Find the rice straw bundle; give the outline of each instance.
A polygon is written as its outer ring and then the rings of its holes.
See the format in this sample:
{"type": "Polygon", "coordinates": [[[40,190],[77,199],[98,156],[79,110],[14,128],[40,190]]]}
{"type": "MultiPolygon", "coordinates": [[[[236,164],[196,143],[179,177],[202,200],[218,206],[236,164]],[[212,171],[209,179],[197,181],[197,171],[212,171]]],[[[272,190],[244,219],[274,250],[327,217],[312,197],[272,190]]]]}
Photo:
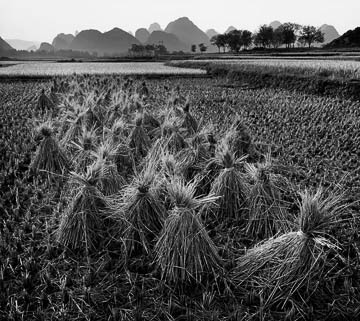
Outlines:
{"type": "Polygon", "coordinates": [[[165,140],[161,137],[157,139],[156,139],[152,145],[146,157],[144,158],[139,166],[141,168],[149,168],[149,167],[153,168],[154,172],[156,172],[160,174],[164,174],[163,169],[163,164],[164,156],[166,160],[167,155],[170,155],[169,151],[166,148],[165,144],[165,140]]]}
{"type": "Polygon", "coordinates": [[[116,149],[108,142],[103,142],[98,148],[96,152],[93,152],[93,156],[97,159],[96,160],[93,166],[93,170],[97,175],[97,186],[100,191],[106,196],[117,193],[125,183],[124,178],[118,173],[116,163],[115,165],[116,149]]]}
{"type": "Polygon", "coordinates": [[[166,212],[159,198],[155,183],[156,179],[151,170],[147,169],[135,176],[131,184],[126,187],[123,192],[123,201],[118,207],[118,211],[124,216],[120,218],[125,220],[125,224],[126,228],[123,235],[126,248],[127,255],[130,256],[142,254],[150,254],[153,246],[153,241],[159,234],[166,216],[166,212]]]}
{"type": "MultiPolygon", "coordinates": [[[[158,171],[160,175],[159,184],[158,186],[159,196],[164,206],[167,210],[171,208],[171,202],[170,197],[168,191],[168,187],[169,181],[176,179],[184,179],[183,170],[180,164],[172,154],[171,155],[168,151],[164,151],[160,158],[159,162],[160,166],[155,166],[153,171],[158,171]]],[[[152,164],[156,164],[154,161],[152,164]]]]}
{"type": "Polygon", "coordinates": [[[340,255],[338,246],[334,243],[334,239],[327,234],[328,229],[339,221],[339,217],[347,207],[342,201],[342,196],[331,195],[325,198],[321,189],[315,194],[311,194],[307,191],[301,195],[302,203],[300,207],[299,226],[298,232],[291,232],[268,240],[251,249],[242,257],[238,258],[237,265],[232,274],[237,288],[254,289],[265,298],[265,306],[284,304],[289,300],[296,300],[295,294],[305,304],[316,292],[318,282],[324,278],[324,269],[327,262],[329,253],[340,255]]]}
{"type": "Polygon", "coordinates": [[[246,201],[249,189],[247,180],[245,175],[240,172],[239,168],[242,164],[245,158],[234,159],[234,154],[224,144],[218,152],[215,160],[213,161],[216,167],[222,168],[217,176],[212,183],[210,193],[220,197],[218,204],[205,207],[204,212],[207,217],[210,216],[217,221],[235,220],[238,223],[242,223],[245,219],[246,208],[247,206],[246,201]]]}
{"type": "Polygon", "coordinates": [[[56,91],[57,91],[56,86],[52,86],[50,92],[50,97],[49,97],[51,102],[52,102],[54,106],[58,104],[59,102],[59,97],[56,91]]]}
{"type": "Polygon", "coordinates": [[[124,178],[126,178],[132,175],[134,171],[135,167],[135,161],[133,157],[132,151],[127,145],[123,143],[120,143],[115,145],[116,151],[114,160],[113,160],[116,166],[118,173],[124,178]]]}
{"type": "Polygon", "coordinates": [[[129,134],[128,126],[126,122],[121,118],[117,118],[113,123],[110,129],[106,129],[105,131],[107,135],[111,140],[114,144],[121,143],[125,143],[127,138],[129,134]]]}
{"type": "Polygon", "coordinates": [[[85,126],[84,119],[85,115],[85,111],[84,111],[80,109],[76,109],[72,111],[70,111],[70,110],[66,112],[62,120],[63,125],[61,129],[62,134],[62,138],[61,141],[64,146],[66,146],[72,141],[76,141],[79,136],[81,136],[84,126],[87,130],[91,130],[91,127],[85,126]]]}
{"type": "Polygon", "coordinates": [[[146,99],[149,95],[149,89],[148,89],[146,84],[144,81],[141,86],[138,90],[138,93],[141,99],[146,99]]]}
{"type": "Polygon", "coordinates": [[[83,124],[89,129],[93,127],[101,127],[102,123],[99,116],[94,107],[90,106],[91,107],[88,107],[84,113],[83,117],[83,124]]]}
{"type": "Polygon", "coordinates": [[[181,167],[179,163],[173,155],[169,153],[164,152],[161,158],[161,173],[163,173],[166,178],[169,179],[176,177],[181,178],[183,177],[183,172],[181,167]]]}
{"type": "Polygon", "coordinates": [[[216,147],[217,142],[213,134],[211,133],[209,133],[207,138],[208,140],[208,149],[210,156],[211,157],[215,157],[216,147]]]}
{"type": "Polygon", "coordinates": [[[39,109],[43,112],[47,111],[48,110],[53,108],[54,107],[54,103],[49,99],[45,93],[45,91],[43,88],[39,97],[37,105],[38,109],[39,109]]]}
{"type": "Polygon", "coordinates": [[[186,102],[184,97],[183,97],[179,95],[179,90],[177,94],[175,91],[172,91],[171,93],[168,101],[166,110],[170,117],[182,117],[184,111],[177,106],[182,104],[186,102]]]}
{"type": "Polygon", "coordinates": [[[201,282],[209,278],[215,279],[218,274],[221,264],[216,247],[208,235],[199,217],[196,212],[203,204],[214,202],[217,198],[210,196],[200,199],[194,197],[195,189],[195,183],[190,183],[186,184],[182,179],[173,179],[168,185],[168,191],[174,207],[165,222],[165,224],[155,248],[157,265],[160,267],[162,279],[168,282],[177,285],[191,284],[201,282]]]}
{"type": "Polygon", "coordinates": [[[183,118],[184,119],[181,127],[186,128],[188,132],[189,135],[196,133],[198,130],[199,129],[198,124],[194,117],[191,115],[190,110],[190,103],[187,101],[183,109],[184,113],[183,118]]]}
{"type": "Polygon", "coordinates": [[[30,166],[30,171],[37,172],[43,171],[47,173],[48,180],[50,180],[53,174],[59,174],[61,175],[68,171],[70,167],[70,163],[67,157],[57,141],[54,137],[54,132],[51,123],[46,122],[37,129],[38,133],[42,136],[42,140],[36,151],[35,155],[30,166]]]}
{"type": "Polygon", "coordinates": [[[80,249],[85,248],[87,253],[97,248],[97,246],[101,239],[101,233],[104,227],[104,214],[108,206],[107,202],[103,194],[97,189],[96,184],[98,180],[96,171],[94,167],[90,166],[85,176],[71,172],[70,175],[70,184],[73,196],[71,202],[61,218],[60,225],[57,232],[58,241],[65,246],[71,249],[80,249]]]}
{"type": "Polygon", "coordinates": [[[132,132],[130,134],[128,140],[128,145],[133,151],[134,157],[137,162],[146,156],[151,146],[151,142],[149,137],[145,131],[142,125],[142,118],[138,115],[136,119],[136,125],[132,132]]]}
{"type": "Polygon", "coordinates": [[[248,176],[253,183],[250,187],[249,194],[247,200],[249,211],[249,218],[246,227],[246,232],[247,236],[253,239],[267,239],[279,233],[285,233],[290,231],[293,224],[293,220],[287,210],[286,205],[282,200],[282,186],[286,185],[286,179],[280,175],[276,174],[272,172],[272,163],[268,154],[264,163],[258,163],[256,167],[254,164],[245,164],[245,169],[248,176]]]}
{"type": "Polygon", "coordinates": [[[208,134],[206,138],[207,138],[207,143],[199,145],[202,150],[205,146],[206,151],[202,152],[204,156],[202,157],[205,163],[202,162],[198,165],[201,166],[201,171],[197,175],[197,179],[198,183],[196,195],[206,195],[210,193],[211,185],[214,180],[219,174],[222,167],[216,160],[216,141],[212,134],[208,134]]]}
{"type": "Polygon", "coordinates": [[[96,150],[97,140],[96,129],[92,128],[91,130],[87,130],[85,126],[83,126],[81,135],[78,137],[77,142],[73,141],[71,142],[72,144],[73,156],[72,161],[75,171],[86,171],[86,167],[90,165],[93,160],[91,156],[92,156],[92,152],[96,150]]]}
{"type": "Polygon", "coordinates": [[[110,106],[112,102],[112,96],[111,89],[108,89],[105,94],[101,97],[100,96],[100,101],[98,102],[102,105],[101,106],[106,108],[110,106]]]}
{"type": "Polygon", "coordinates": [[[224,138],[226,143],[234,153],[236,157],[241,157],[248,154],[248,161],[252,162],[257,160],[257,154],[250,134],[248,129],[240,120],[236,120],[235,122],[224,138]]]}
{"type": "Polygon", "coordinates": [[[180,132],[180,126],[179,121],[181,121],[177,118],[169,118],[167,117],[164,121],[161,127],[161,135],[164,142],[164,148],[170,152],[170,153],[174,154],[178,152],[184,148],[188,146],[187,145],[185,141],[180,132]]]}
{"type": "Polygon", "coordinates": [[[112,94],[112,102],[110,106],[105,111],[107,115],[106,118],[108,120],[109,124],[113,124],[118,119],[123,117],[124,110],[126,98],[126,94],[122,91],[118,91],[112,94]]]}
{"type": "Polygon", "coordinates": [[[153,138],[157,135],[156,134],[157,129],[159,129],[161,125],[159,121],[149,112],[147,110],[143,110],[142,114],[143,124],[144,127],[146,131],[151,138],[153,138]]]}
{"type": "Polygon", "coordinates": [[[188,180],[192,180],[198,174],[203,171],[209,161],[212,157],[211,156],[207,145],[208,145],[206,134],[203,132],[199,132],[187,140],[189,147],[185,148],[177,153],[176,157],[184,173],[184,177],[188,180]]]}

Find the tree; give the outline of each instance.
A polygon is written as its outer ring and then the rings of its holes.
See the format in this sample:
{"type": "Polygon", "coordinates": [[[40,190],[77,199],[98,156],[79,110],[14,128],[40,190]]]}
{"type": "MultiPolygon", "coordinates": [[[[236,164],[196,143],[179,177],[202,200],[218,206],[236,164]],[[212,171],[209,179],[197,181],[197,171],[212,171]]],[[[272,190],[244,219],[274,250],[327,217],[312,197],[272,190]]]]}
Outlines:
{"type": "Polygon", "coordinates": [[[155,50],[155,46],[152,44],[149,44],[145,45],[145,50],[148,51],[154,51],[155,50]]]}
{"type": "Polygon", "coordinates": [[[276,28],[273,33],[272,45],[275,49],[276,48],[280,47],[283,43],[283,35],[280,25],[280,27],[276,28]]]}
{"type": "Polygon", "coordinates": [[[259,45],[265,48],[270,47],[273,41],[274,30],[273,29],[271,26],[263,25],[262,25],[257,33],[254,38],[254,41],[256,45],[259,45]]]}
{"type": "Polygon", "coordinates": [[[251,32],[247,30],[243,30],[241,36],[241,40],[242,44],[244,47],[246,49],[251,46],[252,42],[252,34],[251,32]]]}
{"type": "Polygon", "coordinates": [[[233,30],[228,33],[226,38],[226,42],[231,51],[235,52],[239,52],[243,44],[242,43],[242,31],[240,30],[233,30]]]}
{"type": "Polygon", "coordinates": [[[192,45],[191,46],[191,50],[194,54],[196,51],[196,45],[194,44],[192,45]]]}
{"type": "Polygon", "coordinates": [[[219,36],[218,40],[221,46],[222,48],[223,46],[223,50],[224,54],[227,46],[227,38],[225,34],[219,34],[221,35],[217,35],[219,36]]]}
{"type": "Polygon", "coordinates": [[[224,35],[220,34],[214,36],[210,39],[210,43],[218,48],[220,54],[220,49],[223,47],[225,50],[225,39],[224,35]]]}
{"type": "Polygon", "coordinates": [[[313,26],[303,26],[301,30],[299,40],[304,42],[304,43],[308,44],[309,48],[310,48],[312,44],[316,42],[319,43],[323,43],[324,41],[324,34],[318,27],[318,29],[313,26]]]}
{"type": "Polygon", "coordinates": [[[162,44],[157,44],[159,45],[155,45],[155,54],[158,55],[164,54],[168,54],[167,48],[162,44]]]}
{"type": "Polygon", "coordinates": [[[201,53],[205,52],[207,50],[207,46],[203,43],[200,43],[198,46],[201,53]]]}
{"type": "Polygon", "coordinates": [[[145,47],[143,45],[133,44],[132,44],[131,48],[129,50],[130,53],[137,56],[141,56],[144,52],[145,51],[145,47]]]}
{"type": "Polygon", "coordinates": [[[279,30],[281,32],[282,38],[282,44],[285,44],[287,48],[291,48],[291,46],[292,44],[293,46],[297,39],[297,34],[301,27],[299,24],[293,23],[288,22],[283,24],[278,28],[276,29],[279,30]]]}

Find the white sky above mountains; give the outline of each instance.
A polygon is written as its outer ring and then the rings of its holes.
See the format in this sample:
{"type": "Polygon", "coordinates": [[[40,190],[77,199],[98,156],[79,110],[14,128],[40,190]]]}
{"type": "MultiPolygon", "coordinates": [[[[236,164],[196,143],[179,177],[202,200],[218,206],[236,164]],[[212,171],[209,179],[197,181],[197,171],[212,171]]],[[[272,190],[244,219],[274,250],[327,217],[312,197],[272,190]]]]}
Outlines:
{"type": "Polygon", "coordinates": [[[50,42],[59,33],[70,33],[74,34],[76,30],[95,29],[105,32],[115,27],[135,33],[136,29],[143,27],[148,28],[151,23],[158,22],[163,29],[170,22],[180,17],[186,16],[204,31],[213,28],[222,34],[231,24],[239,29],[247,29],[254,32],[261,24],[268,24],[276,19],[282,22],[295,22],[301,24],[320,26],[324,23],[334,25],[337,30],[341,34],[360,25],[360,0],[303,0],[299,1],[281,0],[224,0],[220,1],[190,0],[152,0],[56,0],[0,0],[0,36],[5,39],[16,39],[45,41],[50,42]]]}

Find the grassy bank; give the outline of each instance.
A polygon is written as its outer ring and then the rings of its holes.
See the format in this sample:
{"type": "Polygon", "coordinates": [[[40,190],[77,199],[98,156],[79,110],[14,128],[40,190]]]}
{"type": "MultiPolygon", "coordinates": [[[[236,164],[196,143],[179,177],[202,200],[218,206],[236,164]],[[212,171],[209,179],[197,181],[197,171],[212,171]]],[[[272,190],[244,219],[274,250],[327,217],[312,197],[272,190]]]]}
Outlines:
{"type": "Polygon", "coordinates": [[[246,83],[252,86],[270,88],[281,88],[289,90],[296,90],[310,94],[323,95],[348,99],[353,99],[360,100],[360,86],[359,71],[357,67],[347,69],[328,67],[324,60],[324,66],[320,66],[314,63],[314,67],[308,66],[308,63],[299,61],[296,66],[289,65],[286,61],[267,62],[266,60],[259,63],[252,61],[247,61],[236,63],[226,63],[206,61],[197,61],[175,62],[170,63],[171,66],[194,68],[199,68],[207,71],[207,74],[216,77],[222,77],[228,79],[230,85],[242,85],[246,83]]]}

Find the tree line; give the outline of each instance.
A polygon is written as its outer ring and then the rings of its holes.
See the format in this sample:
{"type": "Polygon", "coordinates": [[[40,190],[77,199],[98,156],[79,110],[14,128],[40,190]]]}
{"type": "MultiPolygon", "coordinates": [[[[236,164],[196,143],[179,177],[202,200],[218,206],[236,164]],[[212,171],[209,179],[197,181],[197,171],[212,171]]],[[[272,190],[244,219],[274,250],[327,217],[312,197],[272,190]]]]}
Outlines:
{"type": "Polygon", "coordinates": [[[148,44],[144,45],[140,44],[133,44],[130,49],[129,47],[128,53],[133,56],[155,56],[168,54],[168,50],[167,49],[163,44],[159,43],[160,44],[148,44]]]}
{"type": "Polygon", "coordinates": [[[324,34],[320,29],[313,26],[304,26],[294,23],[285,23],[275,29],[271,26],[267,25],[262,25],[256,33],[253,33],[247,30],[233,30],[227,33],[213,36],[209,41],[220,50],[223,49],[224,53],[227,49],[233,52],[238,52],[242,49],[247,49],[252,46],[264,48],[278,48],[283,45],[287,48],[295,47],[295,44],[302,47],[306,45],[310,48],[313,43],[324,43],[324,34]]]}

